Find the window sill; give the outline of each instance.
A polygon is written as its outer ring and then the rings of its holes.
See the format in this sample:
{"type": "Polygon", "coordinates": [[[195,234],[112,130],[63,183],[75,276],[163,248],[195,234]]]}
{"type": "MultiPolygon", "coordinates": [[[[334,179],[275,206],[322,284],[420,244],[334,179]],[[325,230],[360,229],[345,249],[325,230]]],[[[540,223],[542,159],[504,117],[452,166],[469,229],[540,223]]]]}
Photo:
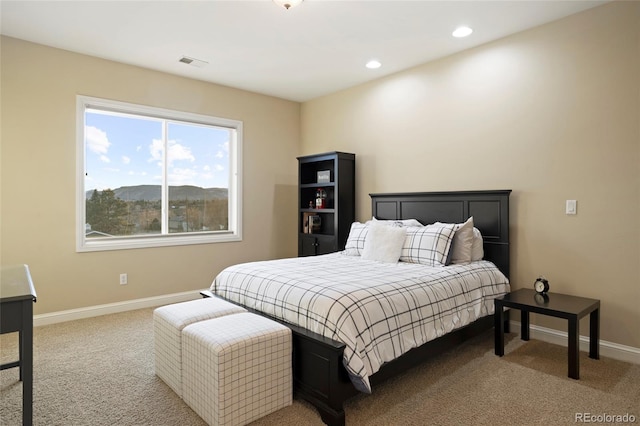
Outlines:
{"type": "Polygon", "coordinates": [[[242,236],[236,233],[230,232],[221,233],[219,232],[214,234],[196,235],[166,235],[158,236],[104,239],[91,239],[77,242],[76,252],[89,252],[119,250],[162,247],[202,244],[207,244],[231,242],[237,242],[242,241],[242,236]]]}

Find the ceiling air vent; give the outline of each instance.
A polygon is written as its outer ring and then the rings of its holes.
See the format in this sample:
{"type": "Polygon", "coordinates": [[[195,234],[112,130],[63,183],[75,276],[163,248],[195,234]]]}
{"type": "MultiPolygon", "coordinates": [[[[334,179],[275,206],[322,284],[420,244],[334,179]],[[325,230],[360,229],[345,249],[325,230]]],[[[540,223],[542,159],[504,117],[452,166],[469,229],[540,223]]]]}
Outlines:
{"type": "Polygon", "coordinates": [[[196,67],[201,68],[207,65],[209,63],[208,62],[201,60],[185,56],[184,56],[179,59],[179,62],[190,65],[196,67]]]}

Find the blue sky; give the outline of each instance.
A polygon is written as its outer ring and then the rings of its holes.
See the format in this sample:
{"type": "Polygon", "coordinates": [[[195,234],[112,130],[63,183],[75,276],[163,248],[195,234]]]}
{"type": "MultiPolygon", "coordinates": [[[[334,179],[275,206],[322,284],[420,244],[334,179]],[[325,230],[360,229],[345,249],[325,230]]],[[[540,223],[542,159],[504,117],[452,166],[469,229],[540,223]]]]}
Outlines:
{"type": "MultiPolygon", "coordinates": [[[[85,172],[85,190],[101,189],[147,184],[162,184],[162,161],[164,149],[162,138],[162,121],[155,119],[142,119],[114,113],[105,113],[87,110],[85,116],[85,172]]],[[[170,186],[193,185],[207,188],[214,187],[228,188],[229,176],[229,150],[230,130],[222,128],[175,122],[168,122],[168,167],[167,172],[170,186]]]]}

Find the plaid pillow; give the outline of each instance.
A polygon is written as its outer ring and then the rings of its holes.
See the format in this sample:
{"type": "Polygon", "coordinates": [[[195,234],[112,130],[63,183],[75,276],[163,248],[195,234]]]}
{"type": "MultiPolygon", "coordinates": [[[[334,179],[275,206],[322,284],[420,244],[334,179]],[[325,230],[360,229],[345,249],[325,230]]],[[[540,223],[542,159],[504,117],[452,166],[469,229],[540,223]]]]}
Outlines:
{"type": "Polygon", "coordinates": [[[421,264],[429,266],[442,266],[446,265],[452,241],[455,234],[455,224],[442,224],[440,225],[429,225],[425,227],[412,227],[406,228],[407,234],[400,258],[401,261],[421,264]]]}
{"type": "Polygon", "coordinates": [[[353,222],[351,226],[350,232],[347,240],[345,246],[345,254],[351,256],[360,256],[363,250],[366,237],[368,233],[368,225],[358,222],[353,222]]]}

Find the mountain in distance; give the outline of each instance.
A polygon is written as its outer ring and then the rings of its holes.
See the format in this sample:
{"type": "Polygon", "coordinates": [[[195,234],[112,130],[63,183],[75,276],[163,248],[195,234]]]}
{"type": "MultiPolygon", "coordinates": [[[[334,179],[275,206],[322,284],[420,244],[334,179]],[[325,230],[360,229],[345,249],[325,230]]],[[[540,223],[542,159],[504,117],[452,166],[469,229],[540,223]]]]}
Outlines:
{"type": "MultiPolygon", "coordinates": [[[[170,186],[170,198],[176,200],[199,200],[228,199],[228,188],[205,188],[188,185],[182,186],[170,186]]],[[[126,201],[139,201],[143,200],[150,201],[157,201],[161,199],[161,185],[138,185],[136,186],[126,186],[114,189],[115,196],[126,201]]],[[[85,195],[88,200],[92,195],[94,190],[88,190],[85,195]]]]}

